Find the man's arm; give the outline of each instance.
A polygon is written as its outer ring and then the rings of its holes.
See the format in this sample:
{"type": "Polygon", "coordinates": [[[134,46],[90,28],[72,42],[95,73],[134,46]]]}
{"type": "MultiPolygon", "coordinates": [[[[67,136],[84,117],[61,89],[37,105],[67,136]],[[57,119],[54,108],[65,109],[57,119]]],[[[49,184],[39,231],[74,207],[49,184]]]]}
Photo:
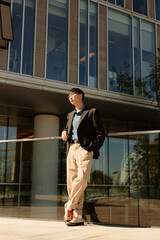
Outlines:
{"type": "Polygon", "coordinates": [[[93,111],[93,115],[92,119],[93,119],[94,130],[96,134],[94,143],[94,147],[97,152],[101,147],[103,144],[105,137],[105,132],[101,121],[100,116],[98,112],[99,111],[95,109],[94,113],[93,111]]]}
{"type": "Polygon", "coordinates": [[[62,131],[61,136],[63,141],[67,141],[69,136],[68,131],[68,115],[67,117],[67,123],[65,129],[62,131]]]}

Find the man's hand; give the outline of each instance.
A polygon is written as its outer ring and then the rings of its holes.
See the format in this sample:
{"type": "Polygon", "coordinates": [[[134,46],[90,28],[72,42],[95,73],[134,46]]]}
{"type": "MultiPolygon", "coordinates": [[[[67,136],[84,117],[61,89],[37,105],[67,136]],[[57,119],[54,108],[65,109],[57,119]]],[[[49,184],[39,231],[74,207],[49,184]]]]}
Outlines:
{"type": "Polygon", "coordinates": [[[63,141],[67,141],[67,140],[69,136],[68,132],[67,131],[63,131],[61,135],[63,141]]]}

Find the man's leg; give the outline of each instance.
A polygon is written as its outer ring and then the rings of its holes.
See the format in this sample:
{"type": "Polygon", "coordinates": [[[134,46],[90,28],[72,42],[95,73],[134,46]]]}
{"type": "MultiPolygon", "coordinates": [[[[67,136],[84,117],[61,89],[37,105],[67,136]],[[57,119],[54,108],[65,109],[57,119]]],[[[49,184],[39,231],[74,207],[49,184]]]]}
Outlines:
{"type": "Polygon", "coordinates": [[[70,172],[75,172],[73,173],[75,174],[72,173],[72,182],[71,187],[69,190],[69,200],[68,204],[70,207],[70,208],[74,209],[74,213],[77,213],[77,215],[82,215],[83,202],[83,198],[84,190],[85,190],[87,186],[87,182],[90,175],[92,164],[93,152],[89,152],[83,149],[80,145],[81,144],[74,144],[74,158],[76,169],[74,167],[74,170],[70,168],[70,172]]]}
{"type": "MultiPolygon", "coordinates": [[[[74,178],[76,178],[77,174],[77,166],[74,158],[75,148],[74,144],[71,144],[69,150],[67,158],[67,186],[68,196],[68,200],[69,202],[71,192],[72,190],[72,183],[74,178]]],[[[73,211],[68,204],[68,202],[67,202],[64,207],[65,208],[65,212],[64,221],[66,222],[71,220],[73,216],[73,211]]]]}

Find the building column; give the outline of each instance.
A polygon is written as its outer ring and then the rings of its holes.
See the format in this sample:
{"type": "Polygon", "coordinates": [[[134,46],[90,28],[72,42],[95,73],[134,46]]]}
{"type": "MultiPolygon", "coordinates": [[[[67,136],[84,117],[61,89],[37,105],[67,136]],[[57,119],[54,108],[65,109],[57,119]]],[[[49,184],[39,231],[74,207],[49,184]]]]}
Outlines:
{"type": "MultiPolygon", "coordinates": [[[[33,142],[33,148],[32,171],[32,205],[36,205],[51,206],[57,206],[57,189],[58,167],[58,140],[48,140],[46,141],[39,141],[33,142]]],[[[42,115],[36,115],[34,119],[34,137],[37,138],[50,137],[59,136],[59,117],[54,115],[40,114],[42,115]]]]}

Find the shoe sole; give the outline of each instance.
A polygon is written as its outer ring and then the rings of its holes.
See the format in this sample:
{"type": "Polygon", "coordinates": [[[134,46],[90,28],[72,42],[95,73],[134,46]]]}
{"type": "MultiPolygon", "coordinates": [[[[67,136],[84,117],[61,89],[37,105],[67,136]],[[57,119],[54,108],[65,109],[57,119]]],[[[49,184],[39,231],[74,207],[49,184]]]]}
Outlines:
{"type": "Polygon", "coordinates": [[[66,225],[69,226],[80,226],[84,225],[84,222],[78,223],[74,223],[66,222],[66,225]]]}

